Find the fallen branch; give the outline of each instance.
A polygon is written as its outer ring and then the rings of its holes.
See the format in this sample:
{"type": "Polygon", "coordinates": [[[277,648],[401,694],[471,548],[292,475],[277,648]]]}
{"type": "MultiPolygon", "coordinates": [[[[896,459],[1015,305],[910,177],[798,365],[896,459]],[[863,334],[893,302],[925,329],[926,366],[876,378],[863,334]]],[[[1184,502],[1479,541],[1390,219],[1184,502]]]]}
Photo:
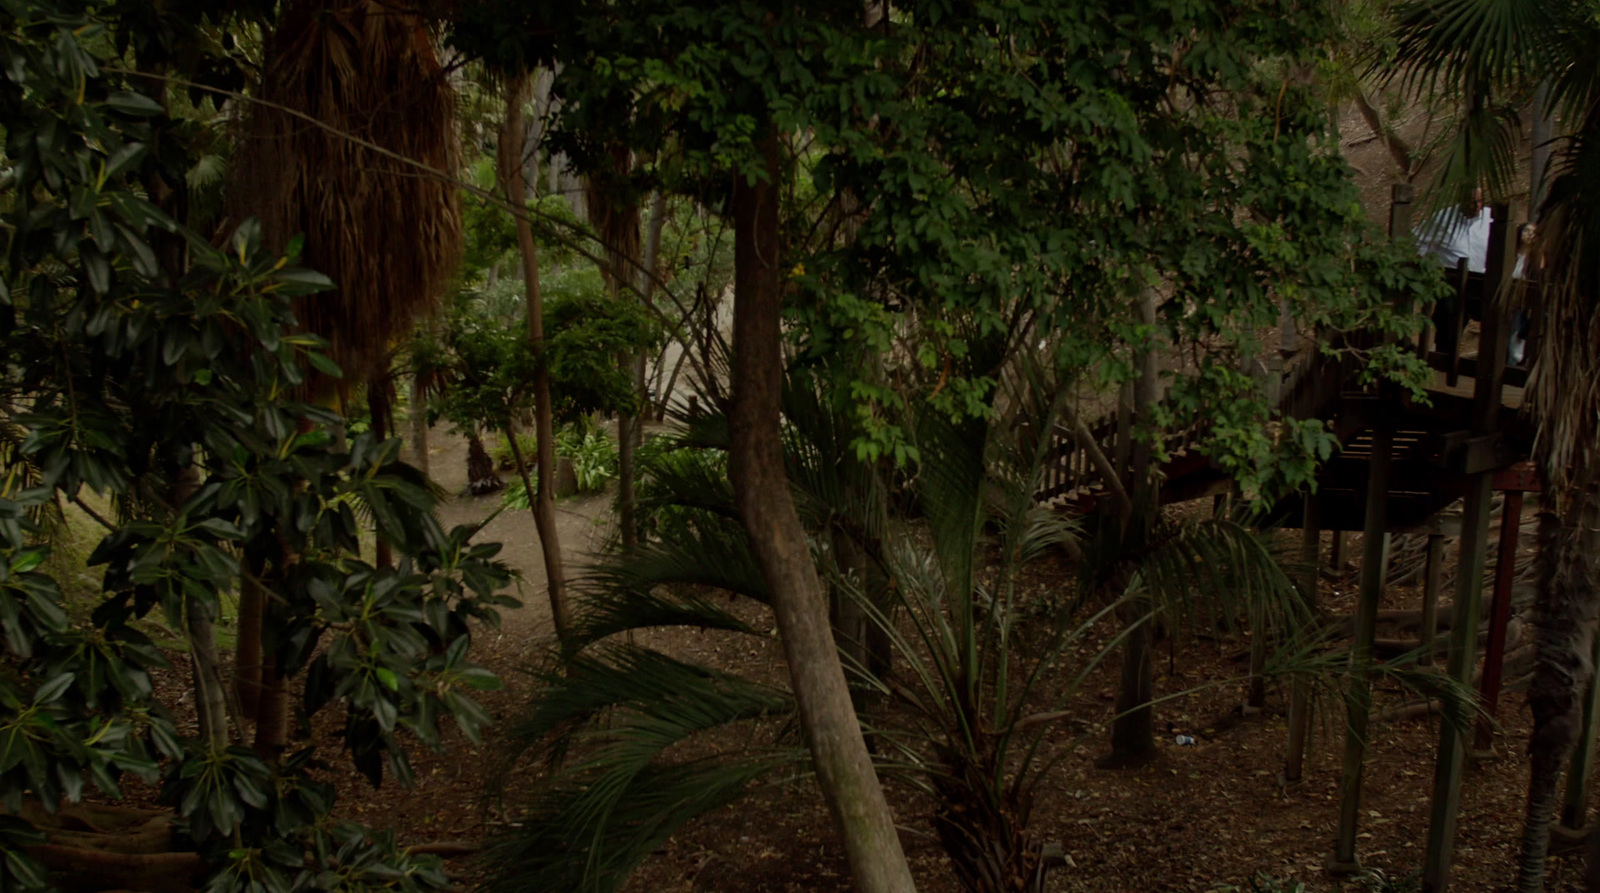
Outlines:
{"type": "Polygon", "coordinates": [[[205,866],[199,854],[191,852],[175,852],[132,854],[54,844],[26,846],[26,851],[50,870],[53,882],[63,890],[89,892],[120,888],[151,893],[193,893],[203,879],[205,866]]]}
{"type": "Polygon", "coordinates": [[[414,855],[434,855],[447,859],[473,855],[483,852],[483,847],[482,843],[467,841],[435,841],[415,845],[405,848],[408,853],[414,855]]]}

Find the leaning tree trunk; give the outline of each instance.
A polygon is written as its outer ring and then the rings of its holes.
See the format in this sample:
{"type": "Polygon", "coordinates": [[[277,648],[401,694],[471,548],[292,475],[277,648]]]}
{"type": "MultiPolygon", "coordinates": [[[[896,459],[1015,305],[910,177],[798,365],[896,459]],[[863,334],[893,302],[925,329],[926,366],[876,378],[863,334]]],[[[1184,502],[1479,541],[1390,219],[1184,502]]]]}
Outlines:
{"type": "Polygon", "coordinates": [[[515,209],[514,221],[524,274],[527,340],[538,356],[533,381],[538,480],[536,493],[529,494],[544,561],[548,594],[556,636],[564,643],[570,628],[563,563],[554,509],[555,470],[553,416],[548,365],[543,354],[544,341],[543,314],[538,252],[524,207],[527,191],[523,158],[525,140],[522,105],[527,79],[525,71],[510,77],[506,86],[506,117],[500,135],[498,166],[500,185],[508,203],[515,209]]]}
{"type": "Polygon", "coordinates": [[[777,177],[779,173],[777,138],[770,125],[759,143],[764,161],[763,179],[754,183],[744,175],[735,177],[732,206],[735,231],[735,290],[733,378],[734,397],[730,417],[730,471],[743,523],[770,592],[804,732],[814,760],[818,782],[841,833],[857,889],[865,893],[902,893],[916,889],[890,811],[870,760],[830,630],[826,599],[786,478],[780,427],[780,396],[782,375],[781,290],[777,177]]]}
{"type": "Polygon", "coordinates": [[[1594,637],[1600,624],[1600,487],[1591,484],[1567,490],[1556,508],[1557,516],[1541,513],[1538,562],[1541,603],[1538,618],[1537,665],[1527,696],[1535,724],[1530,742],[1531,776],[1518,879],[1519,893],[1540,893],[1544,888],[1543,880],[1551,826],[1561,802],[1560,779],[1572,752],[1583,713],[1583,698],[1595,668],[1590,664],[1594,637]]]}

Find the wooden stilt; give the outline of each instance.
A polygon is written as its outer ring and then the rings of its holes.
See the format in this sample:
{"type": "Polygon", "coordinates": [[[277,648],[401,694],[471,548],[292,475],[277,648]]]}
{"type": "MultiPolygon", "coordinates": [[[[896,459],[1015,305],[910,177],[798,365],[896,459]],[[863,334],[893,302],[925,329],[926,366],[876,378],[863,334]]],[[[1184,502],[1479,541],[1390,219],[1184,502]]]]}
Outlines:
{"type": "MultiPolygon", "coordinates": [[[[1462,523],[1454,618],[1448,667],[1449,674],[1462,685],[1470,685],[1476,659],[1480,601],[1493,487],[1493,472],[1474,474],[1467,488],[1462,523]]],[[[1516,252],[1508,206],[1494,205],[1487,267],[1487,282],[1494,284],[1492,300],[1486,300],[1475,386],[1471,430],[1474,436],[1488,436],[1496,430],[1501,397],[1506,349],[1505,307],[1500,295],[1510,283],[1516,252]]],[[[1471,716],[1448,705],[1446,720],[1441,726],[1422,886],[1423,893],[1444,893],[1449,889],[1462,774],[1466,758],[1465,747],[1471,716]]]]}
{"type": "Polygon", "coordinates": [[[1380,571],[1381,579],[1387,581],[1389,573],[1393,542],[1391,533],[1385,532],[1382,538],[1382,556],[1380,564],[1380,571]]]}
{"type": "Polygon", "coordinates": [[[1332,539],[1330,548],[1329,567],[1336,572],[1342,571],[1344,564],[1344,551],[1346,536],[1345,531],[1337,530],[1331,534],[1332,539]]]}
{"type": "Polygon", "coordinates": [[[1420,633],[1422,650],[1421,664],[1432,665],[1435,659],[1435,639],[1437,631],[1437,612],[1439,592],[1442,584],[1444,536],[1440,534],[1429,534],[1427,545],[1420,633]]]}
{"type": "Polygon", "coordinates": [[[1341,798],[1336,847],[1328,869],[1335,874],[1350,874],[1360,869],[1356,848],[1362,777],[1365,763],[1371,698],[1370,674],[1378,608],[1383,589],[1382,569],[1393,436],[1392,422],[1382,418],[1374,430],[1365,499],[1363,550],[1354,642],[1350,658],[1350,673],[1346,700],[1348,712],[1346,738],[1340,787],[1341,798]]]}
{"type": "MultiPolygon", "coordinates": [[[[1304,759],[1309,730],[1311,686],[1308,679],[1297,675],[1292,683],[1289,713],[1289,738],[1284,771],[1284,781],[1297,782],[1302,778],[1304,759]]],[[[1311,614],[1316,613],[1320,550],[1319,507],[1315,497],[1306,496],[1301,546],[1302,569],[1301,590],[1311,614]]]]}
{"type": "MultiPolygon", "coordinates": [[[[1575,832],[1582,830],[1586,822],[1586,805],[1594,767],[1595,747],[1600,712],[1600,674],[1592,676],[1579,737],[1568,772],[1565,799],[1560,821],[1562,826],[1575,832]]],[[[1600,667],[1600,636],[1595,637],[1593,659],[1600,667]]]]}
{"type": "Polygon", "coordinates": [[[1474,748],[1481,753],[1492,749],[1494,727],[1503,675],[1503,666],[1506,649],[1506,634],[1511,614],[1511,594],[1520,529],[1523,495],[1522,491],[1508,491],[1505,496],[1501,519],[1501,534],[1499,539],[1490,623],[1480,693],[1484,713],[1479,716],[1474,748]]]}

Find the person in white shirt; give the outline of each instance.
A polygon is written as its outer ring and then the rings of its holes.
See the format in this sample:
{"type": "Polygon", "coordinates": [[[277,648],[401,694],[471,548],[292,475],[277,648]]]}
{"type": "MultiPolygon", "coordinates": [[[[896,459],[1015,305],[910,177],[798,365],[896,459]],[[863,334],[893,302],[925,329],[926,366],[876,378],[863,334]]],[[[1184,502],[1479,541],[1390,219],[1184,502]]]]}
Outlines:
{"type": "MultiPolygon", "coordinates": [[[[1419,254],[1436,258],[1448,271],[1455,271],[1462,259],[1466,259],[1469,272],[1484,273],[1486,266],[1489,236],[1493,220],[1492,211],[1484,207],[1483,192],[1480,188],[1474,190],[1469,200],[1459,206],[1442,209],[1424,224],[1415,229],[1419,254]]],[[[1434,311],[1437,350],[1448,354],[1455,348],[1456,327],[1448,324],[1455,312],[1456,299],[1454,293],[1437,304],[1434,311]]]]}
{"type": "Polygon", "coordinates": [[[1441,210],[1426,223],[1416,229],[1419,254],[1434,256],[1448,269],[1454,270],[1462,258],[1467,259],[1469,272],[1485,273],[1489,238],[1493,220],[1492,210],[1485,209],[1482,189],[1476,189],[1468,202],[1441,210]]]}

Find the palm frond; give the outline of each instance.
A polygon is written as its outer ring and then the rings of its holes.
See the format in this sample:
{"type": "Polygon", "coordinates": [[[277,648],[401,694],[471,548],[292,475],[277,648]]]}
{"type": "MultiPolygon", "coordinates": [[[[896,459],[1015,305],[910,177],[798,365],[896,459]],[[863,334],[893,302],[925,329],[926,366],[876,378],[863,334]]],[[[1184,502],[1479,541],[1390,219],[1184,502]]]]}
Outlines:
{"type": "Polygon", "coordinates": [[[1408,65],[1394,70],[1390,77],[1403,77],[1408,87],[1422,86],[1431,91],[1458,87],[1485,92],[1497,86],[1510,84],[1543,66],[1550,34],[1549,6],[1565,5],[1566,0],[1558,0],[1554,3],[1523,0],[1418,0],[1403,5],[1396,11],[1396,55],[1408,65]]]}
{"type": "Polygon", "coordinates": [[[509,731],[518,751],[558,764],[554,774],[519,825],[493,842],[485,860],[493,876],[486,889],[503,893],[615,890],[637,864],[685,822],[738,798],[751,782],[783,765],[804,762],[804,748],[779,742],[688,760],[665,759],[664,752],[703,733],[750,721],[793,713],[793,701],[785,692],[677,660],[649,649],[617,644],[577,655],[563,667],[546,672],[533,712],[509,731]],[[577,762],[563,763],[572,751],[580,754],[577,762]]]}
{"type": "Polygon", "coordinates": [[[1157,533],[1152,549],[1136,563],[1129,588],[1140,588],[1152,597],[1164,616],[1197,622],[1199,607],[1208,606],[1210,616],[1226,619],[1242,612],[1251,618],[1253,627],[1291,634],[1314,620],[1302,594],[1259,534],[1236,522],[1221,518],[1170,525],[1157,533]]]}
{"type": "Polygon", "coordinates": [[[733,519],[706,513],[685,524],[672,526],[661,532],[660,538],[627,551],[607,556],[593,566],[586,576],[593,587],[624,591],[647,592],[662,585],[688,585],[709,586],[766,603],[769,599],[767,586],[742,527],[733,519]]]}
{"type": "Polygon", "coordinates": [[[704,630],[718,630],[755,635],[761,633],[711,600],[670,587],[651,590],[623,589],[606,586],[589,586],[581,582],[582,589],[573,629],[569,634],[569,644],[578,649],[616,634],[633,631],[674,627],[692,627],[704,630]]]}
{"type": "Polygon", "coordinates": [[[1463,201],[1479,186],[1490,195],[1503,197],[1515,192],[1513,180],[1522,131],[1517,109],[1524,106],[1539,82],[1557,76],[1567,64],[1558,51],[1579,2],[1573,0],[1414,0],[1396,10],[1396,60],[1386,77],[1400,79],[1406,89],[1459,97],[1461,113],[1445,141],[1445,150],[1428,199],[1433,207],[1463,201]]]}
{"type": "Polygon", "coordinates": [[[922,457],[914,483],[950,599],[969,600],[974,586],[975,561],[983,515],[981,510],[986,473],[984,460],[987,443],[987,427],[979,420],[966,420],[958,424],[935,414],[920,421],[917,431],[917,445],[922,457]]]}

